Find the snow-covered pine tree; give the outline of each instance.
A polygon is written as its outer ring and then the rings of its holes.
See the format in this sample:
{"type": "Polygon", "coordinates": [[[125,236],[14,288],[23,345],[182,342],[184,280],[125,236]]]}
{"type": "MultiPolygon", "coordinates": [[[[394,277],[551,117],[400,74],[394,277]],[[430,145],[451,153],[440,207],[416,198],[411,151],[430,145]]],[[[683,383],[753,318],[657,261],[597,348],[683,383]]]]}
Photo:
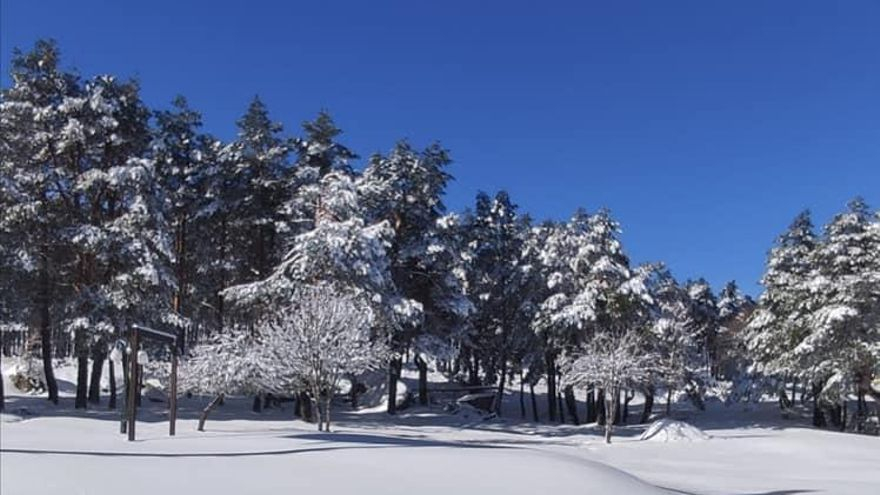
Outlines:
{"type": "Polygon", "coordinates": [[[329,113],[325,111],[321,111],[314,120],[302,122],[302,128],[306,137],[294,139],[292,146],[297,155],[296,166],[300,169],[315,169],[319,178],[324,176],[333,171],[350,171],[350,163],[359,157],[352,151],[337,141],[337,137],[341,135],[343,131],[337,127],[329,113]]]}
{"type": "Polygon", "coordinates": [[[694,317],[703,348],[706,371],[709,377],[717,377],[718,367],[718,351],[716,343],[719,325],[719,316],[716,298],[709,283],[703,278],[687,281],[686,286],[691,299],[694,317]]]}
{"type": "MultiPolygon", "coordinates": [[[[806,383],[811,383],[815,393],[821,386],[821,380],[810,371],[800,366],[793,351],[809,332],[808,316],[813,308],[808,285],[815,271],[816,250],[819,243],[808,210],[799,214],[784,233],[778,237],[768,256],[767,267],[761,281],[764,289],[744,331],[749,358],[753,363],[751,373],[753,381],[764,382],[776,393],[785,392],[781,386],[787,376],[806,383]]],[[[821,421],[817,413],[813,420],[818,425],[821,421]]]]}
{"type": "Polygon", "coordinates": [[[172,230],[173,246],[173,268],[177,284],[172,301],[173,310],[184,320],[191,320],[198,306],[191,300],[194,293],[204,293],[202,289],[193,286],[200,284],[199,274],[205,272],[200,263],[209,263],[211,259],[198,256],[199,240],[196,236],[200,229],[197,223],[206,219],[200,215],[209,200],[206,194],[206,183],[211,179],[210,175],[215,169],[205,161],[211,154],[212,139],[198,133],[202,124],[201,115],[190,107],[184,97],[178,96],[172,101],[172,109],[154,112],[156,124],[150,149],[159,182],[163,190],[166,203],[163,207],[172,230]]]}
{"type": "Polygon", "coordinates": [[[277,233],[279,224],[283,219],[281,212],[287,196],[289,177],[292,172],[289,157],[292,147],[291,139],[283,137],[283,126],[271,120],[266,105],[255,96],[244,115],[237,123],[239,130],[238,137],[227,153],[227,159],[235,159],[234,174],[234,200],[236,216],[231,224],[235,250],[242,254],[243,260],[238,283],[266,279],[280,259],[281,247],[277,233]]]}
{"type": "Polygon", "coordinates": [[[748,352],[745,348],[746,339],[743,330],[755,306],[754,301],[748,296],[741,292],[735,281],[728,281],[719,293],[717,303],[719,323],[716,339],[717,365],[719,376],[727,380],[735,380],[744,376],[748,352]]]}
{"type": "Polygon", "coordinates": [[[84,87],[81,95],[65,98],[57,108],[60,118],[65,121],[62,137],[56,147],[58,172],[69,189],[62,192],[67,212],[60,241],[68,247],[71,257],[67,276],[73,290],[65,302],[65,325],[74,335],[78,364],[77,407],[85,407],[88,357],[90,352],[94,363],[89,396],[94,403],[98,400],[101,370],[108,351],[108,343],[112,334],[136,318],[142,323],[161,322],[168,324],[177,321],[167,310],[171,295],[167,291],[176,284],[168,267],[168,245],[166,236],[161,190],[156,183],[153,162],[145,157],[150,137],[147,122],[149,112],[141,102],[137,83],[120,82],[110,76],[99,76],[89,81],[84,87]]]}
{"type": "MultiPolygon", "coordinates": [[[[632,271],[619,239],[619,226],[605,209],[593,215],[577,212],[565,230],[558,233],[559,240],[549,243],[545,263],[557,267],[548,276],[548,285],[553,293],[543,302],[539,318],[540,326],[555,328],[559,345],[569,356],[579,351],[579,347],[597,335],[624,321],[634,326],[636,321],[645,318],[645,306],[650,300],[642,275],[632,271]],[[624,300],[628,303],[613,304],[609,302],[624,300]]],[[[551,380],[556,364],[548,361],[547,368],[551,380]]],[[[597,390],[597,395],[601,396],[607,391],[597,390]]],[[[602,421],[601,408],[597,419],[602,421]]],[[[603,399],[597,398],[597,404],[601,405],[603,399]]],[[[588,413],[588,421],[594,419],[588,413]]],[[[577,385],[574,381],[566,385],[577,385]]]]}
{"type": "Polygon", "coordinates": [[[859,417],[865,414],[864,394],[868,393],[877,398],[880,394],[872,385],[880,359],[880,280],[877,268],[880,264],[880,239],[876,234],[876,215],[860,197],[848,203],[847,211],[837,215],[825,228],[824,236],[815,254],[816,268],[808,285],[812,309],[808,317],[808,334],[800,340],[792,352],[798,366],[809,371],[825,383],[820,393],[822,397],[832,403],[840,403],[839,421],[832,414],[832,419],[842,428],[846,427],[847,415],[845,397],[852,391],[859,396],[859,417]]]}
{"type": "Polygon", "coordinates": [[[66,213],[54,162],[58,137],[62,132],[63,121],[57,116],[56,108],[64,98],[79,92],[79,79],[74,73],[62,71],[59,66],[60,53],[55,42],[39,40],[30,52],[15,51],[10,65],[11,86],[0,93],[0,133],[3,153],[0,162],[3,192],[0,196],[0,227],[14,248],[13,258],[20,260],[28,270],[27,283],[19,285],[18,292],[31,302],[27,306],[38,329],[44,377],[49,400],[58,404],[58,389],[52,365],[53,351],[53,331],[57,326],[58,289],[61,276],[60,257],[64,250],[58,240],[66,213]]]}
{"type": "MultiPolygon", "coordinates": [[[[667,417],[671,411],[672,400],[676,391],[683,389],[692,393],[698,388],[700,381],[699,373],[704,367],[703,345],[695,323],[694,308],[687,289],[679,284],[664,266],[654,266],[649,281],[649,287],[654,301],[651,327],[647,344],[656,358],[651,383],[662,386],[666,391],[665,410],[667,417]]],[[[648,421],[654,400],[652,387],[646,394],[646,403],[642,421],[648,421]]]]}
{"type": "MultiPolygon", "coordinates": [[[[394,233],[388,252],[392,279],[402,296],[417,302],[423,308],[423,317],[419,325],[404,328],[392,336],[392,348],[399,354],[415,342],[416,362],[419,369],[419,402],[427,405],[427,351],[437,351],[447,346],[441,345],[445,337],[458,331],[472,308],[464,293],[460,267],[461,259],[453,234],[457,232],[453,217],[443,217],[445,209],[442,199],[446,186],[451,177],[446,171],[450,161],[446,151],[436,143],[417,153],[407,142],[399,142],[387,157],[374,155],[358,181],[358,188],[369,222],[387,221],[394,233]]],[[[388,411],[393,414],[396,409],[396,385],[401,373],[402,359],[397,355],[390,362],[388,411]]]]}

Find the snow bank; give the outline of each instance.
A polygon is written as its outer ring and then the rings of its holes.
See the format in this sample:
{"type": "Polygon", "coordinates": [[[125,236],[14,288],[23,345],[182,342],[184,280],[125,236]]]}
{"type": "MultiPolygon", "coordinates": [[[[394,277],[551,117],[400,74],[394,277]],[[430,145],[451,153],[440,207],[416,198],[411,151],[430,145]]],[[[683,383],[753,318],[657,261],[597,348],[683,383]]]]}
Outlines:
{"type": "Polygon", "coordinates": [[[685,422],[665,418],[652,423],[649,427],[640,437],[640,440],[645,440],[658,442],[697,441],[707,440],[711,437],[701,430],[685,422]]]}

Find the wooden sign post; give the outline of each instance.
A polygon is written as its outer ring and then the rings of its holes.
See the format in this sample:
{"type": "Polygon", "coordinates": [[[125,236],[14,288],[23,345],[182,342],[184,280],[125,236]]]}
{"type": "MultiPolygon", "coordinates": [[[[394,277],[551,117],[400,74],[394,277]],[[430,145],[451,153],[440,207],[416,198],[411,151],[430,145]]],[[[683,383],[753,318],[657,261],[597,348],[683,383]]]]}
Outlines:
{"type": "Polygon", "coordinates": [[[135,440],[135,427],[137,412],[137,400],[139,393],[140,375],[140,363],[138,363],[138,356],[141,337],[148,338],[161,341],[171,346],[172,355],[169,397],[169,435],[174,436],[176,432],[178,372],[179,337],[175,334],[138,325],[132,325],[129,338],[129,345],[130,349],[129,358],[130,369],[128,380],[128,387],[126,403],[127,411],[126,418],[121,429],[124,433],[127,429],[129,442],[135,440]]]}

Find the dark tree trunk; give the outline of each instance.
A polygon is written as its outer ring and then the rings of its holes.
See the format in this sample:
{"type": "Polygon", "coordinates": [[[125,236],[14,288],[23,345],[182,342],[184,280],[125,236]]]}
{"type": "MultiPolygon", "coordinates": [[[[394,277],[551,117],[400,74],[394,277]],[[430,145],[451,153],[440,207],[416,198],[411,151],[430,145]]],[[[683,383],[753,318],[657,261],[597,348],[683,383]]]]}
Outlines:
{"type": "Polygon", "coordinates": [[[429,402],[428,397],[428,385],[427,378],[428,370],[427,363],[417,352],[415,355],[414,361],[418,368],[419,376],[418,388],[419,400],[419,404],[423,406],[427,406],[429,402]]]}
{"type": "Polygon", "coordinates": [[[554,423],[557,419],[557,398],[555,368],[556,370],[555,359],[550,353],[545,356],[547,373],[547,387],[548,409],[548,420],[554,423]]]}
{"type": "Polygon", "coordinates": [[[401,358],[395,358],[390,361],[389,366],[389,373],[387,409],[388,414],[396,414],[397,410],[397,402],[396,398],[397,394],[397,383],[400,377],[402,365],[402,361],[401,358]]]}
{"type": "MultiPolygon", "coordinates": [[[[4,380],[2,376],[0,376],[0,411],[5,411],[5,399],[4,380]]],[[[0,370],[2,370],[2,356],[4,352],[0,351],[0,370]]],[[[2,336],[0,336],[0,339],[2,339],[2,336]]]]}
{"type": "Polygon", "coordinates": [[[115,374],[115,366],[113,360],[108,360],[108,366],[110,397],[109,395],[108,409],[112,410],[116,409],[117,405],[117,388],[115,374]]]}
{"type": "Polygon", "coordinates": [[[537,401],[534,390],[534,384],[530,382],[529,386],[530,390],[531,402],[533,417],[534,422],[539,422],[539,417],[538,410],[537,401]]]}
{"type": "Polygon", "coordinates": [[[597,417],[597,411],[593,387],[589,387],[586,392],[586,414],[585,423],[592,423],[596,421],[597,417]]]}
{"type": "Polygon", "coordinates": [[[210,402],[207,407],[205,407],[200,415],[197,430],[200,431],[204,431],[204,426],[210,412],[218,405],[222,402],[224,398],[224,394],[221,393],[210,402]]]}
{"type": "Polygon", "coordinates": [[[472,357],[472,361],[469,368],[469,385],[480,385],[479,374],[479,360],[475,353],[472,357]]]}
{"type": "Polygon", "coordinates": [[[41,347],[41,354],[49,401],[57,405],[58,403],[58,390],[57,381],[54,374],[54,370],[52,362],[53,354],[53,346],[50,317],[50,300],[51,298],[49,277],[47,263],[47,258],[44,254],[41,258],[41,264],[39,288],[39,293],[36,299],[39,316],[39,324],[41,347]]]}
{"type": "Polygon", "coordinates": [[[620,415],[621,424],[627,424],[628,420],[628,416],[629,406],[630,402],[634,399],[635,395],[635,390],[627,390],[623,392],[623,398],[624,398],[622,411],[620,415]]]}
{"type": "MultiPolygon", "coordinates": [[[[137,388],[136,403],[137,407],[141,407],[142,403],[143,392],[144,382],[144,373],[143,364],[138,364],[137,377],[137,388]]],[[[222,404],[222,398],[221,401],[222,404]]]]}
{"type": "Polygon", "coordinates": [[[89,381],[88,398],[88,402],[95,404],[100,404],[100,397],[101,381],[103,370],[104,361],[106,357],[106,353],[101,345],[101,349],[95,349],[92,354],[92,363],[91,376],[89,381]]]}
{"type": "Polygon", "coordinates": [[[598,425],[605,425],[606,421],[606,417],[605,396],[606,394],[604,389],[600,388],[597,391],[596,400],[597,412],[596,421],[598,425]]]}
{"type": "Polygon", "coordinates": [[[622,421],[621,412],[622,407],[621,406],[621,392],[622,391],[618,390],[612,399],[614,401],[614,405],[613,424],[616,425],[620,425],[622,421]]]}
{"type": "Polygon", "coordinates": [[[524,389],[525,384],[524,382],[522,369],[520,369],[519,378],[520,390],[519,394],[519,398],[521,414],[521,419],[525,420],[526,418],[525,394],[524,389]]]}
{"type": "Polygon", "coordinates": [[[671,412],[671,404],[673,391],[671,387],[670,386],[667,390],[667,394],[665,408],[665,413],[667,417],[670,416],[671,412]]]}
{"type": "Polygon", "coordinates": [[[314,422],[314,417],[312,404],[313,404],[312,399],[307,391],[301,391],[297,396],[296,415],[307,422],[314,422]]]}
{"type": "MultiPolygon", "coordinates": [[[[87,404],[88,368],[88,354],[84,351],[80,349],[77,352],[77,377],[76,386],[75,409],[83,409],[87,408],[87,404]]],[[[78,341],[83,337],[77,337],[78,341]]],[[[79,330],[76,332],[80,332],[83,330],[79,330]]]]}
{"type": "Polygon", "coordinates": [[[653,386],[646,388],[645,393],[645,401],[643,411],[640,419],[640,423],[647,423],[650,419],[654,403],[654,390],[653,386]]]}
{"type": "Polygon", "coordinates": [[[565,414],[565,410],[563,397],[561,393],[557,393],[556,398],[558,417],[558,422],[564,424],[566,421],[565,414]]]}
{"type": "Polygon", "coordinates": [[[257,393],[254,397],[252,405],[252,411],[256,413],[261,413],[262,411],[262,399],[261,394],[257,393]]]}
{"type": "Polygon", "coordinates": [[[579,425],[580,422],[577,411],[577,405],[573,387],[572,385],[567,385],[564,389],[564,394],[565,402],[568,414],[572,421],[573,425],[579,425]]]}
{"type": "Polygon", "coordinates": [[[502,357],[501,370],[498,385],[496,392],[496,397],[494,403],[494,411],[498,416],[502,416],[502,405],[506,383],[507,375],[507,361],[506,357],[502,357]]]}
{"type": "Polygon", "coordinates": [[[811,387],[812,391],[813,405],[813,416],[812,418],[813,426],[821,428],[827,425],[826,419],[820,405],[820,393],[822,388],[821,385],[814,383],[811,387]]]}

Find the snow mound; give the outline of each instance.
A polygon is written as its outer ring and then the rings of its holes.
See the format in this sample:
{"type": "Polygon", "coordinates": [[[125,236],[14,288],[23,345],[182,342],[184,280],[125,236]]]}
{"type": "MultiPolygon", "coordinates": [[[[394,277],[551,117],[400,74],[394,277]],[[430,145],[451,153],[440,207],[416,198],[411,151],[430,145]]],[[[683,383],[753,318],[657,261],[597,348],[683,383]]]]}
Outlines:
{"type": "Polygon", "coordinates": [[[645,432],[640,436],[640,440],[644,440],[660,442],[697,441],[708,440],[710,437],[703,431],[685,422],[664,418],[651,424],[645,432]]]}

